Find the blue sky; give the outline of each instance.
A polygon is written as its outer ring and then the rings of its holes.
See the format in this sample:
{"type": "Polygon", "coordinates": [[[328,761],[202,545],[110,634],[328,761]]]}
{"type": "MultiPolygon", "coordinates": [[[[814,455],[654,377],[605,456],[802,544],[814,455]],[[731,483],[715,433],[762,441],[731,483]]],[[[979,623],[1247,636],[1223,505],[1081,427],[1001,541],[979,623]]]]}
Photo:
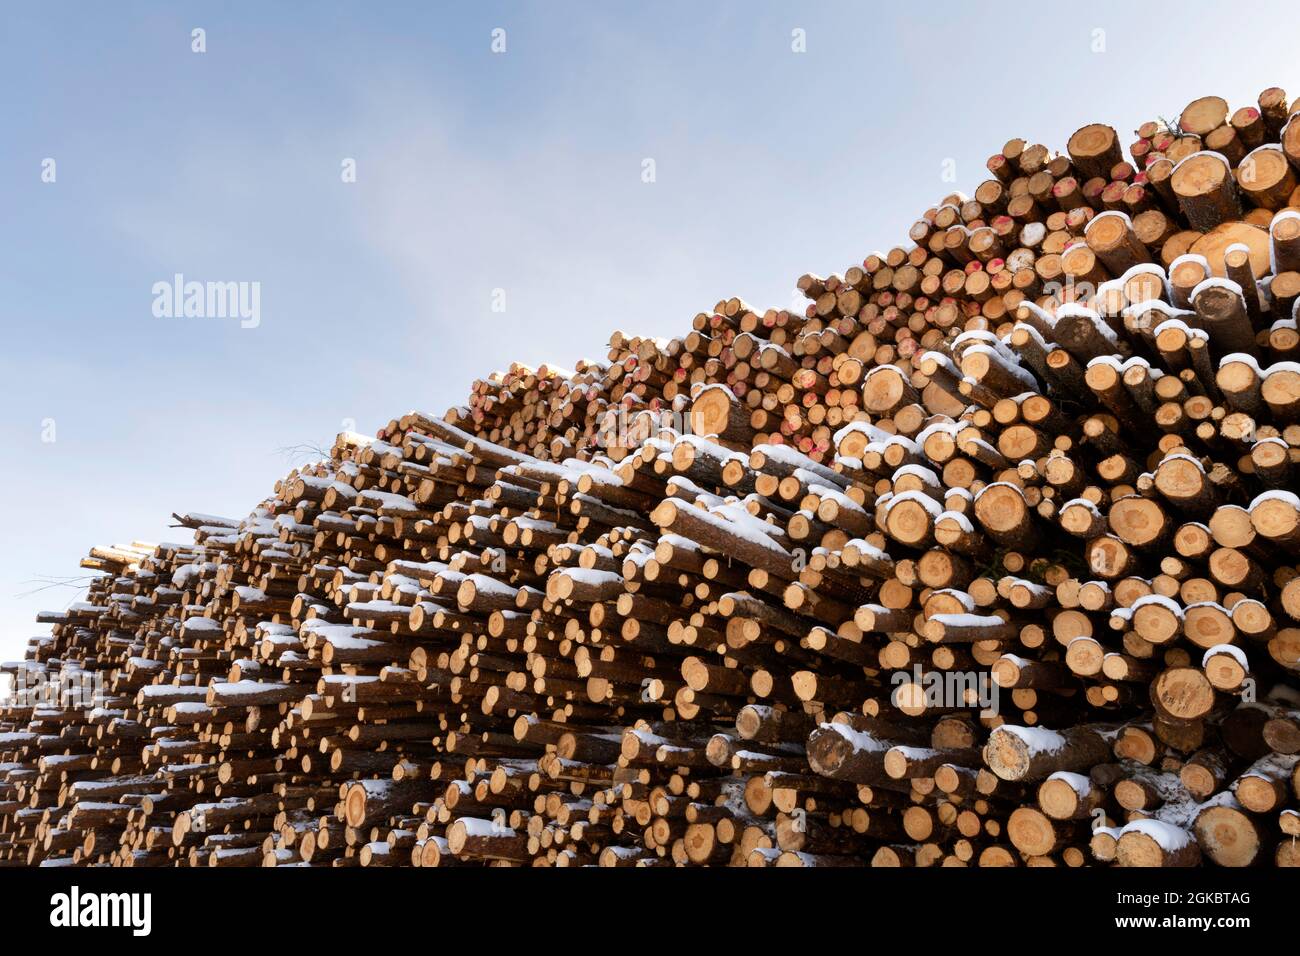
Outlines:
{"type": "Polygon", "coordinates": [[[534,364],[600,356],[611,330],[670,336],[685,332],[694,313],[736,293],[759,305],[787,306],[802,271],[833,272],[900,242],[918,214],[954,187],[973,192],[987,156],[1017,134],[1057,148],[1084,122],[1107,121],[1127,136],[1145,118],[1176,115],[1191,98],[1213,92],[1244,106],[1266,86],[1296,84],[1292,9],[1278,2],[1254,5],[1254,22],[1279,24],[1278,30],[1224,30],[1221,4],[1183,3],[1173,23],[1164,4],[1006,7],[934,2],[914,10],[864,3],[552,3],[231,3],[7,5],[0,13],[0,290],[4,545],[0,550],[0,659],[19,656],[36,610],[63,606],[77,594],[61,587],[30,595],[36,577],[71,574],[91,544],[177,538],[165,525],[172,510],[244,515],[294,462],[285,446],[328,441],[349,419],[366,433],[413,406],[439,412],[463,400],[473,379],[517,360],[534,364]],[[261,283],[261,325],[245,330],[236,319],[155,318],[151,287],[178,272],[193,280],[261,283]],[[191,52],[192,29],[205,30],[206,53],[191,52]],[[506,53],[491,52],[493,29],[505,29],[506,53]],[[805,30],[807,53],[791,52],[794,29],[805,30]],[[493,289],[505,289],[506,312],[492,313],[493,289]],[[356,160],[356,183],[342,182],[341,163],[356,160]],[[44,159],[55,159],[56,182],[41,182],[44,159]],[[947,159],[955,162],[956,185],[940,179],[947,159]],[[642,182],[644,159],[655,160],[655,182],[642,182]],[[1093,52],[1096,29],[1105,30],[1105,52],[1093,52]]]}

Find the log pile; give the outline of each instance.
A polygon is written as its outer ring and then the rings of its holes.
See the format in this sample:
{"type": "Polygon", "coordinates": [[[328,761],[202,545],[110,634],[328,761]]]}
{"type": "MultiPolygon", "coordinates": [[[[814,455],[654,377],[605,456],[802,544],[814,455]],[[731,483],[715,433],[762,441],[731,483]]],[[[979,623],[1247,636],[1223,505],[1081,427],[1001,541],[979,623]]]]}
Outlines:
{"type": "Polygon", "coordinates": [[[193,543],[95,548],[82,566],[101,572],[84,600],[41,618],[54,632],[5,669],[25,686],[93,688],[93,700],[19,694],[0,713],[0,863],[11,865],[235,866],[692,865],[783,866],[1241,865],[1300,863],[1300,500],[1292,491],[1299,448],[1300,128],[1281,89],[1235,111],[1215,96],[1189,103],[1176,124],[1146,123],[1128,147],[1104,124],[1079,129],[1062,155],[1020,139],[1005,144],[972,198],[951,194],[911,226],[908,243],[831,276],[803,275],[804,314],[723,300],[670,342],[613,334],[607,358],[567,369],[515,367],[475,383],[468,403],[441,416],[409,412],[368,437],[340,434],[327,460],[292,472],[244,519],[177,514],[193,543]]]}

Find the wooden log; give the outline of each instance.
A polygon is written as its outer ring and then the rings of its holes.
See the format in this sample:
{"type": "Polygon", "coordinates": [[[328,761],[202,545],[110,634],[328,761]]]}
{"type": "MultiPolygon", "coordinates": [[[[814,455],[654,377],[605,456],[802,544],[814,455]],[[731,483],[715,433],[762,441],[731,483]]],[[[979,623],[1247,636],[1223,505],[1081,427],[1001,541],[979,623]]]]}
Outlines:
{"type": "Polygon", "coordinates": [[[1240,216],[1241,208],[1237,187],[1227,160],[1218,154],[1205,152],[1189,156],[1178,164],[1171,178],[1171,185],[1184,215],[1193,228],[1204,232],[1240,216]]]}

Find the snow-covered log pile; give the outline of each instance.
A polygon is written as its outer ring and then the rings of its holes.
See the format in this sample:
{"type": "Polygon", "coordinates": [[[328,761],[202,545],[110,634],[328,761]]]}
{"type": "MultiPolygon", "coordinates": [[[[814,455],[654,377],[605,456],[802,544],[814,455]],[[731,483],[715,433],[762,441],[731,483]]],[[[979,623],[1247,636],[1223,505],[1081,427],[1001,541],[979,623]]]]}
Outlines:
{"type": "Polygon", "coordinates": [[[1175,128],[1146,124],[1124,158],[1114,129],[1083,127],[1062,154],[1014,139],[989,161],[992,179],[925,212],[902,245],[831,277],[803,276],[804,315],[723,301],[672,342],[613,336],[607,361],[494,375],[445,416],[408,413],[367,438],[341,434],[328,460],[289,475],[244,519],[178,514],[194,543],[96,548],[83,564],[104,573],[10,671],[24,691],[0,712],[0,861],[17,864],[438,866],[485,865],[1296,865],[1300,818],[1300,505],[1293,476],[1299,446],[1300,130],[1280,89],[1235,112],[1214,96],[1189,104],[1175,128]]]}

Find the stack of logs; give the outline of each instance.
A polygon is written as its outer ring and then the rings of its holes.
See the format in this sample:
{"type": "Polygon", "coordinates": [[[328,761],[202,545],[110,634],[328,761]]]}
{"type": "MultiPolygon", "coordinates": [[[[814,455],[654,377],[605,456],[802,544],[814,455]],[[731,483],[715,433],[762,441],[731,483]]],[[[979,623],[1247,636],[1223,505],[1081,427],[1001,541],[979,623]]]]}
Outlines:
{"type": "Polygon", "coordinates": [[[82,565],[103,573],[8,672],[23,689],[0,713],[0,863],[227,866],[692,865],[809,866],[1300,864],[1300,499],[1290,491],[1300,450],[1300,130],[1283,91],[1272,88],[1236,112],[1216,96],[1189,103],[1176,125],[1143,125],[1124,160],[1117,132],[1103,124],[1080,128],[1062,154],[1015,139],[994,156],[974,197],[948,196],[910,228],[910,242],[829,277],[803,276],[804,315],[724,300],[671,342],[613,335],[607,361],[494,374],[443,417],[410,412],[370,437],[340,434],[327,461],[293,472],[244,520],[178,514],[194,543],[96,548],[82,565]]]}

